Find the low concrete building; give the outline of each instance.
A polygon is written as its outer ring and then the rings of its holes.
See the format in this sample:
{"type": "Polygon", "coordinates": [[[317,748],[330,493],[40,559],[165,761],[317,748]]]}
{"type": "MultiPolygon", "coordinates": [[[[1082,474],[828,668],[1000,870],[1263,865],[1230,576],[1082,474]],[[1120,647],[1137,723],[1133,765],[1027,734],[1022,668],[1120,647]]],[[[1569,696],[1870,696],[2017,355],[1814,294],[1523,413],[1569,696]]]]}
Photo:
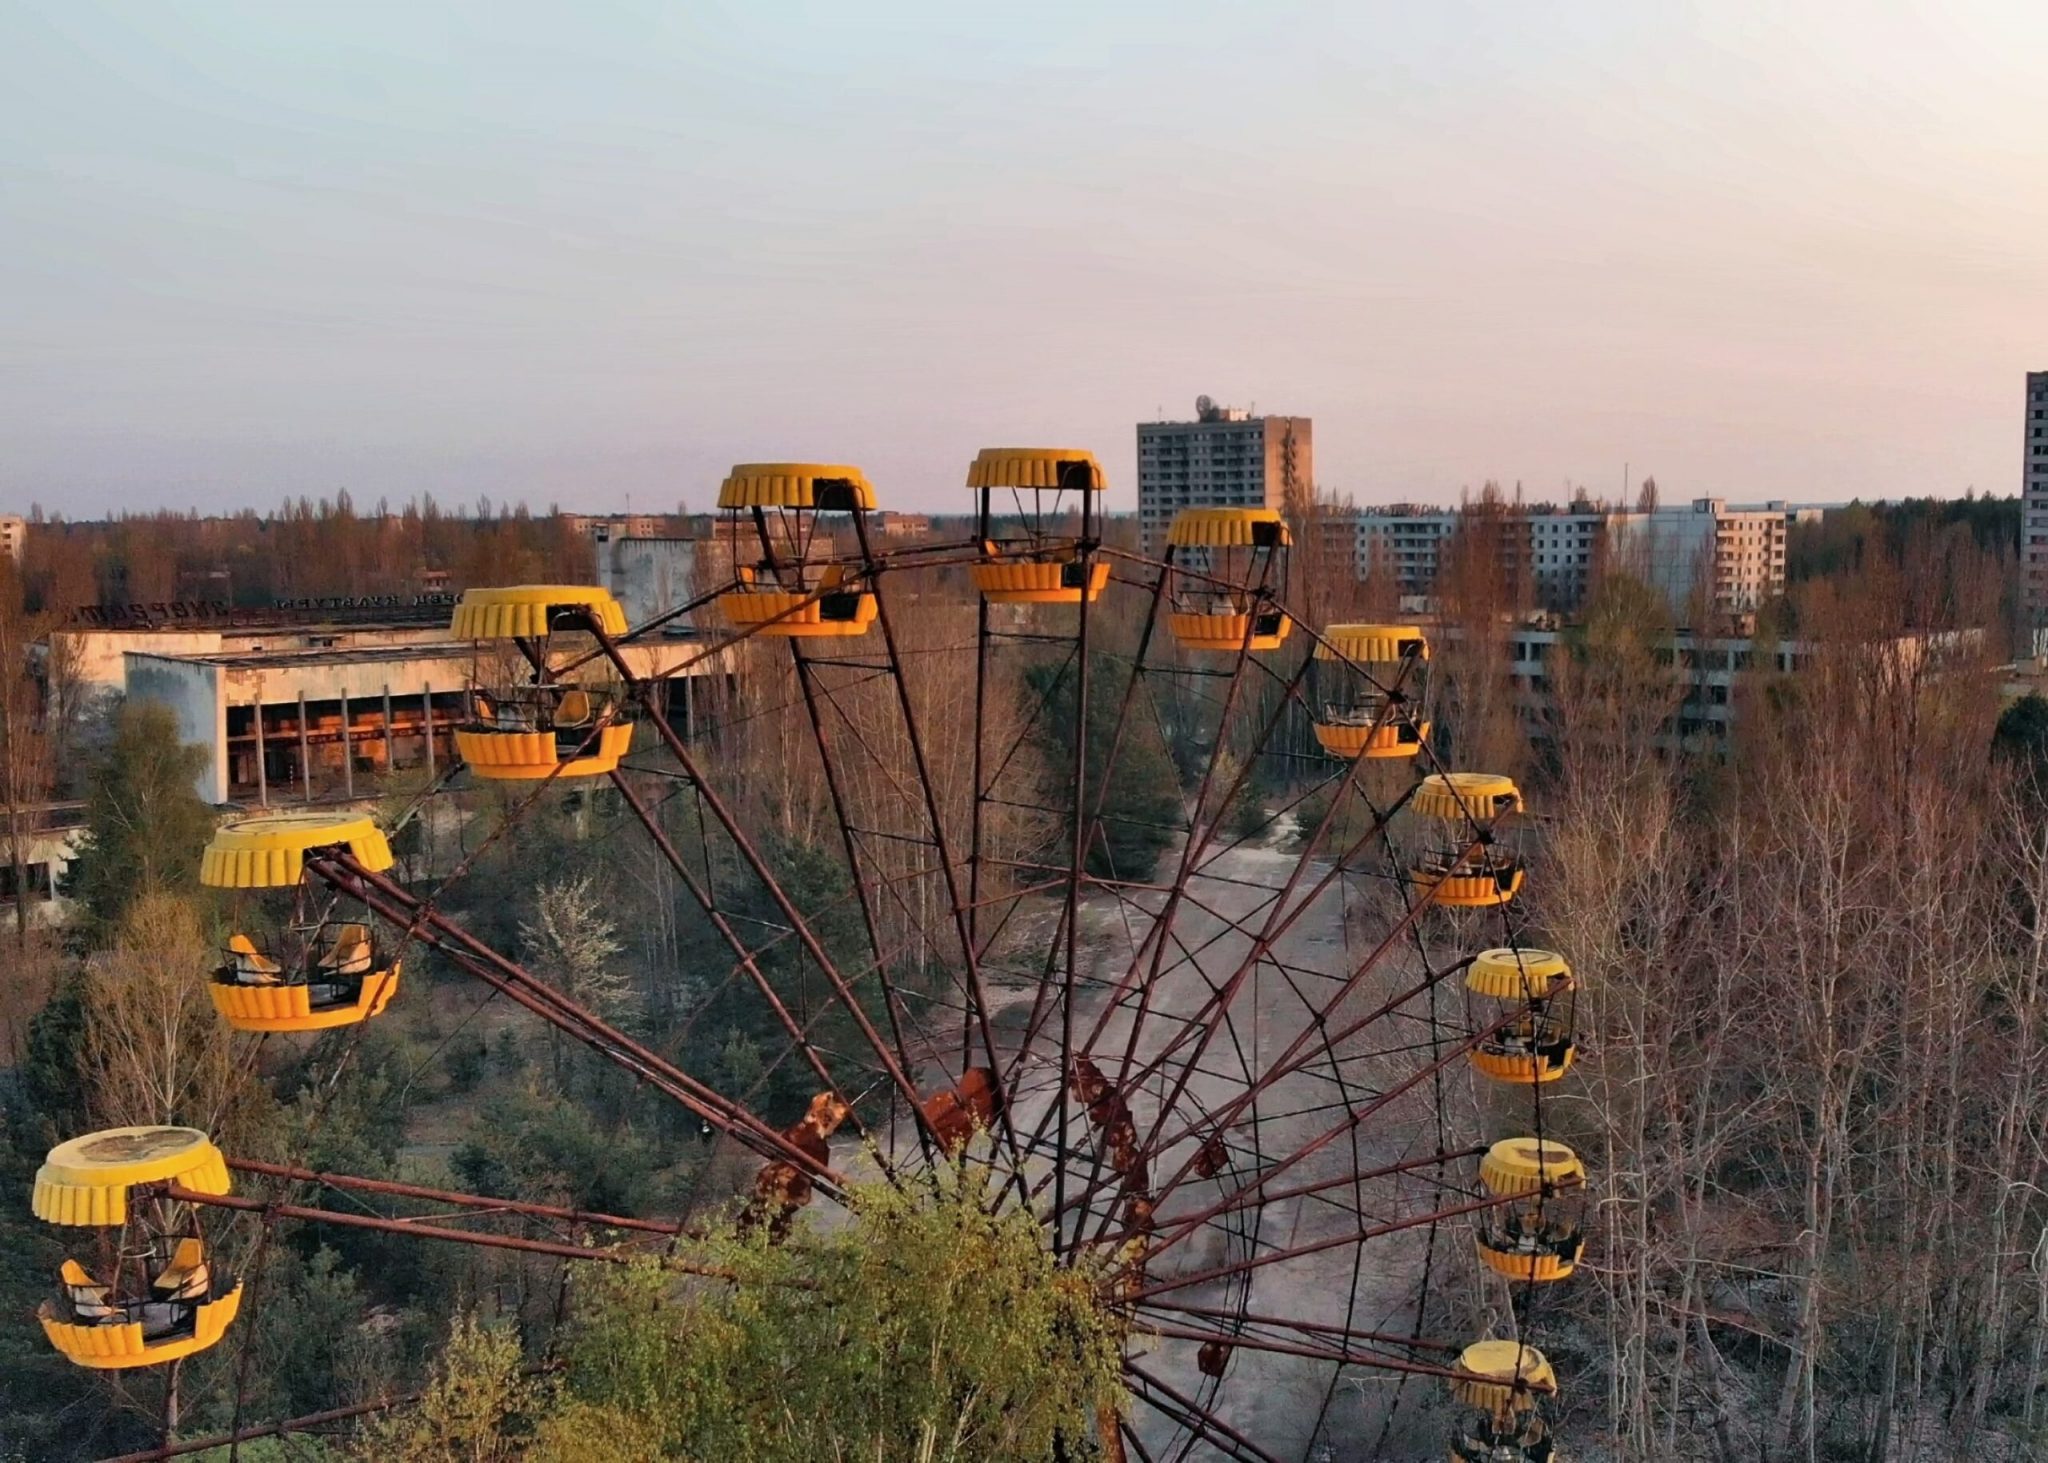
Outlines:
{"type": "MultiPolygon", "coordinates": [[[[1738,688],[1756,672],[1795,676],[1812,667],[1820,649],[1811,641],[1759,640],[1747,635],[1711,635],[1680,628],[1657,650],[1662,661],[1676,669],[1675,704],[1661,744],[1668,749],[1698,753],[1724,749],[1737,721],[1738,688]]],[[[1567,651],[1574,632],[1548,624],[1527,624],[1506,632],[1510,678],[1515,688],[1517,712],[1533,741],[1542,742],[1557,734],[1560,710],[1555,691],[1555,657],[1567,651]]],[[[1856,647],[1855,653],[1875,657],[1875,669],[1902,682],[1928,670],[1965,662],[1980,652],[1985,636],[1981,629],[1906,634],[1856,647]]]]}
{"type": "MultiPolygon", "coordinates": [[[[139,650],[127,652],[124,680],[129,698],[156,700],[173,710],[182,740],[206,747],[209,758],[197,781],[198,794],[211,804],[348,801],[366,793],[377,775],[412,768],[433,772],[450,765],[455,755],[453,732],[469,715],[469,687],[478,652],[474,643],[445,640],[432,643],[186,654],[139,650]]],[[[691,680],[729,674],[729,658],[723,653],[695,662],[701,648],[691,639],[624,647],[635,677],[674,675],[666,713],[686,726],[691,716],[691,680]]]]}
{"type": "Polygon", "coordinates": [[[571,532],[581,534],[600,544],[618,538],[648,538],[661,536],[667,529],[670,520],[664,515],[621,513],[608,514],[561,514],[564,524],[571,532]]]}
{"type": "Polygon", "coordinates": [[[447,641],[449,605],[435,604],[413,614],[347,620],[315,614],[257,611],[234,614],[168,615],[106,623],[72,623],[49,634],[50,653],[62,660],[79,682],[98,691],[126,691],[126,657],[130,652],[172,656],[190,656],[413,645],[447,641]]]}
{"type": "Polygon", "coordinates": [[[14,921],[16,904],[26,899],[31,923],[42,926],[60,925],[67,916],[69,903],[60,892],[64,877],[77,852],[84,833],[85,805],[79,802],[46,804],[22,810],[26,831],[22,873],[18,883],[9,846],[0,837],[0,928],[14,921]]]}
{"type": "Polygon", "coordinates": [[[933,527],[932,517],[928,514],[883,510],[874,515],[879,536],[886,539],[924,538],[931,535],[933,527]]]}

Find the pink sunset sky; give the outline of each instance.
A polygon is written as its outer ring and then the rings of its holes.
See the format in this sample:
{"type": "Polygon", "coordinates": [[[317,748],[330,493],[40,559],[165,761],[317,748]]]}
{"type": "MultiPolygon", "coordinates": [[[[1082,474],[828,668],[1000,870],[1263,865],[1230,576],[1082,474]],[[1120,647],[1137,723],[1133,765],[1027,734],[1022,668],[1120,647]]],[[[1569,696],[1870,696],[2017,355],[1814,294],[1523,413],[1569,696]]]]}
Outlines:
{"type": "Polygon", "coordinates": [[[2048,6],[2015,4],[1119,5],[99,5],[11,4],[0,23],[0,511],[267,506],[296,493],[656,509],[707,505],[732,460],[818,457],[862,463],[895,508],[964,507],[963,465],[982,444],[1084,445],[1104,457],[1117,507],[1131,505],[1134,422],[1190,414],[1195,395],[1315,417],[1318,479],[1359,501],[1440,500],[1492,477],[1544,498],[1654,472],[1667,495],[1812,500],[2019,490],[2022,373],[2048,364],[2048,6]]]}

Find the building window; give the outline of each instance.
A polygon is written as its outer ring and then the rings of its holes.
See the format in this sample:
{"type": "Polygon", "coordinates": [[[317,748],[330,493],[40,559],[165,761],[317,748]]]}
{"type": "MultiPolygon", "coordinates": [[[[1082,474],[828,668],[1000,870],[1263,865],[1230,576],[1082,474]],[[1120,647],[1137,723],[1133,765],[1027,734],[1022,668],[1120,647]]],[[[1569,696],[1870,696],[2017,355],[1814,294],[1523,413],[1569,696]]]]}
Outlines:
{"type": "MultiPolygon", "coordinates": [[[[24,867],[24,881],[32,900],[45,901],[51,897],[50,868],[48,862],[29,862],[24,867]]],[[[0,903],[13,904],[17,897],[17,888],[12,863],[0,864],[0,903]]]]}

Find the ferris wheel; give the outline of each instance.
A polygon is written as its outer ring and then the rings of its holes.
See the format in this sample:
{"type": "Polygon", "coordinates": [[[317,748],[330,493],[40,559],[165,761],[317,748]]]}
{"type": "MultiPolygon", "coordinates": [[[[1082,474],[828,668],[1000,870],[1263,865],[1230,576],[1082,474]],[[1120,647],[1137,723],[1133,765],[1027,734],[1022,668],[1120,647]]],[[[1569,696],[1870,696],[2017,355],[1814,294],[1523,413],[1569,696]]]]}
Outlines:
{"type": "MultiPolygon", "coordinates": [[[[1575,1063],[1575,978],[1566,958],[1522,939],[1522,791],[1508,778],[1440,763],[1425,626],[1303,623],[1289,606],[1290,525],[1270,508],[1187,508],[1157,560],[1104,540],[1102,469],[1086,451],[985,449],[967,469],[975,532],[956,541],[890,542],[868,477],[847,464],[743,464],[725,478],[709,589],[638,627],[604,589],[554,585],[469,590],[451,628],[478,646],[470,715],[456,739],[467,776],[518,788],[515,812],[574,788],[608,788],[647,835],[618,856],[661,864],[731,953],[706,989],[756,1002],[781,1043],[748,1090],[686,1067],[522,966],[444,911],[462,871],[427,896],[400,883],[385,833],[354,813],[271,813],[228,822],[206,852],[201,877],[248,906],[209,986],[220,1019],[248,1033],[322,1032],[341,1043],[403,1001],[400,954],[415,941],[684,1109],[752,1174],[725,1202],[779,1238],[867,1178],[909,1186],[954,1164],[984,1169],[1001,1205],[1030,1212],[1063,1264],[1088,1259],[1122,1328],[1127,1401],[1072,1452],[1122,1460],[1386,1457],[1392,1431],[1427,1415],[1435,1451],[1473,1463],[1554,1461],[1555,1368],[1538,1347],[1545,1292],[1574,1273],[1584,1241],[1584,1169],[1548,1099],[1575,1063]],[[842,931],[789,890],[744,803],[747,779],[768,770],[761,708],[678,719],[668,689],[697,663],[745,655],[745,676],[771,680],[828,820],[842,931]],[[774,917],[741,920],[663,814],[678,799],[774,917]],[[631,651],[693,621],[707,630],[655,671],[631,651]],[[801,991],[779,973],[792,954],[806,971],[801,991]],[[1168,793],[1134,805],[1141,773],[1168,793]]],[[[88,1368],[160,1366],[232,1340],[245,1283],[221,1268],[223,1225],[308,1219],[596,1264],[673,1242],[698,1215],[616,1216],[237,1159],[189,1128],[92,1133],[54,1148],[35,1183],[34,1214],[82,1237],[40,1319],[54,1347],[88,1368]],[[324,1191],[431,1199],[432,1224],[300,1202],[324,1191]],[[498,1232],[503,1214],[566,1227],[558,1240],[498,1232]]]]}

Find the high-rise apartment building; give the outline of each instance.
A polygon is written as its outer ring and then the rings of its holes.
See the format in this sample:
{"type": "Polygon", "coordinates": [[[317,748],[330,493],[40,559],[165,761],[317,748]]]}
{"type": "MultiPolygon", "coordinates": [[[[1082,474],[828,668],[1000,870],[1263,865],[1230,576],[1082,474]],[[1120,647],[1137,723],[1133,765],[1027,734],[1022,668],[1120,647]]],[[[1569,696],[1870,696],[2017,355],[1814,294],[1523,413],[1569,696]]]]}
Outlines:
{"type": "Polygon", "coordinates": [[[27,526],[26,520],[16,515],[0,515],[0,553],[19,562],[23,556],[27,526]]]}
{"type": "Polygon", "coordinates": [[[1453,510],[1400,504],[1358,511],[1355,520],[1355,576],[1362,582],[1381,572],[1392,574],[1400,594],[1427,594],[1436,580],[1441,546],[1457,528],[1458,516],[1453,510]]]}
{"type": "Polygon", "coordinates": [[[1291,496],[1304,501],[1314,484],[1311,420],[1305,417],[1254,416],[1242,409],[1220,406],[1204,395],[1197,400],[1195,421],[1139,423],[1137,427],[1139,514],[1142,552],[1155,558],[1162,552],[1173,516],[1186,507],[1286,507],[1291,496]]]}
{"type": "MultiPolygon", "coordinates": [[[[1512,597],[1528,592],[1529,607],[1569,613],[1579,610],[1604,567],[1617,566],[1661,592],[1678,616],[1700,607],[1719,615],[1745,615],[1784,592],[1787,536],[1791,523],[1817,515],[1817,510],[1789,508],[1783,503],[1733,508],[1723,499],[1696,499],[1686,505],[1643,512],[1618,510],[1581,500],[1562,507],[1519,508],[1500,514],[1493,536],[1497,570],[1512,597]]],[[[1390,573],[1402,594],[1425,594],[1434,590],[1444,546],[1465,520],[1456,510],[1397,505],[1351,511],[1356,540],[1355,573],[1362,582],[1377,573],[1390,573]]],[[[2048,501],[2041,508],[2043,553],[2048,556],[2048,501]]]]}
{"type": "Polygon", "coordinates": [[[1607,560],[1662,592],[1675,613],[1684,616],[1697,607],[1721,615],[1747,615],[1785,591],[1787,531],[1797,512],[1776,501],[1757,508],[1730,508],[1724,499],[1700,498],[1683,508],[1663,508],[1647,513],[1608,514],[1607,560]]]}
{"type": "Polygon", "coordinates": [[[1526,534],[1526,565],[1536,607],[1549,610],[1570,611],[1582,605],[1605,559],[1610,522],[1617,515],[1582,500],[1557,509],[1534,508],[1519,515],[1526,534]]]}
{"type": "Polygon", "coordinates": [[[2026,380],[2023,450],[2023,495],[2022,557],[2024,566],[2026,603],[2036,630],[2048,626],[2048,370],[2028,373],[2026,380]]]}

